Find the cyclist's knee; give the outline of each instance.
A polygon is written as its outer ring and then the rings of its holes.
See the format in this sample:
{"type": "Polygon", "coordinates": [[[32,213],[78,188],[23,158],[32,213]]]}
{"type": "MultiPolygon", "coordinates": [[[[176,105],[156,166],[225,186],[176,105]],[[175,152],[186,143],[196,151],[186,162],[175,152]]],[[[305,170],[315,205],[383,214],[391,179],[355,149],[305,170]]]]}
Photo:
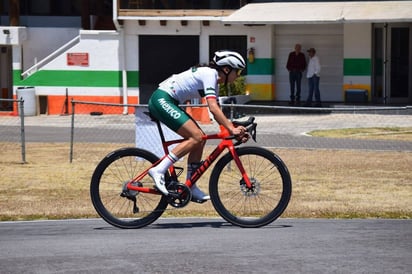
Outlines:
{"type": "Polygon", "coordinates": [[[181,127],[177,132],[180,135],[186,139],[187,139],[187,144],[191,146],[196,146],[203,145],[205,144],[205,140],[203,140],[204,132],[199,128],[191,121],[188,121],[188,123],[181,127]],[[190,124],[193,123],[192,125],[190,124]]]}
{"type": "Polygon", "coordinates": [[[189,138],[193,145],[196,146],[203,145],[205,144],[205,140],[203,140],[203,133],[200,131],[199,131],[195,133],[189,138]]]}
{"type": "Polygon", "coordinates": [[[200,131],[196,133],[193,137],[193,138],[197,145],[198,144],[204,143],[203,137],[203,133],[200,131]]]}

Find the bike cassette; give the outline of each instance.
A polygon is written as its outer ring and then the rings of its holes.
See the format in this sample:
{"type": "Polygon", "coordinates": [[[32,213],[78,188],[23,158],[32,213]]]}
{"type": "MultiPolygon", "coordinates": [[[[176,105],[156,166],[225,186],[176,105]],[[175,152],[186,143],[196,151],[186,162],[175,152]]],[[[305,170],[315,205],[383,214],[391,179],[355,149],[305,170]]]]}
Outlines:
{"type": "MultiPolygon", "coordinates": [[[[133,202],[133,213],[136,214],[140,211],[139,207],[137,205],[137,201],[136,196],[140,193],[137,191],[131,190],[127,188],[128,182],[124,182],[120,196],[123,197],[124,197],[133,202]]],[[[139,187],[143,186],[143,184],[139,182],[132,182],[131,184],[134,186],[139,186],[139,187]]]]}
{"type": "Polygon", "coordinates": [[[190,201],[192,197],[192,194],[190,188],[184,184],[183,184],[176,182],[171,182],[167,187],[168,192],[169,190],[169,195],[167,196],[168,200],[168,203],[172,206],[176,208],[181,208],[187,205],[190,201]]]}
{"type": "MultiPolygon", "coordinates": [[[[139,192],[137,191],[128,189],[127,186],[130,183],[126,181],[126,182],[123,183],[122,191],[121,196],[124,197],[128,197],[137,196],[139,192]]],[[[140,182],[132,182],[131,185],[134,186],[141,187],[144,185],[140,182]]]]}

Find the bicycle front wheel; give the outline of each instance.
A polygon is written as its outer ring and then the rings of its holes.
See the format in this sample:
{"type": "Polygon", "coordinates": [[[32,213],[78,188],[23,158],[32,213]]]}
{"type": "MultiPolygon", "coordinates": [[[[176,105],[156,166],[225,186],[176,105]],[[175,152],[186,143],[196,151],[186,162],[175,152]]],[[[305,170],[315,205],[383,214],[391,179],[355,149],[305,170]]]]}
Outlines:
{"type": "Polygon", "coordinates": [[[241,173],[233,159],[232,154],[228,153],[219,160],[213,170],[210,178],[209,187],[210,196],[214,207],[221,217],[233,224],[242,227],[249,227],[251,228],[264,226],[276,220],[285,210],[290,200],[292,188],[291,178],[288,170],[286,166],[280,158],[269,150],[259,147],[243,147],[235,149],[252,184],[251,188],[247,187],[244,181],[241,173]]]}
{"type": "MultiPolygon", "coordinates": [[[[168,204],[167,200],[164,195],[159,195],[147,193],[143,193],[126,189],[126,183],[140,174],[158,160],[158,157],[147,151],[136,148],[124,148],[115,151],[107,155],[97,166],[93,174],[90,187],[91,198],[93,205],[97,212],[105,221],[114,226],[122,228],[140,228],[150,224],[160,217],[166,208],[168,204]]],[[[136,182],[140,186],[153,186],[153,182],[150,176],[145,176],[142,181],[136,182]]]]}

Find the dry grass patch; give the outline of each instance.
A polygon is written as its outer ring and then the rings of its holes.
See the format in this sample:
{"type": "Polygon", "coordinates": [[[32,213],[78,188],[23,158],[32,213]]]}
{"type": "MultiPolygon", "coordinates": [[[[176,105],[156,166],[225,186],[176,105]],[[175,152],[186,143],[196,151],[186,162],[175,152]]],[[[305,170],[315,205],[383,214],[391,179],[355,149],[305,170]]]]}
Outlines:
{"type": "Polygon", "coordinates": [[[402,152],[382,152],[314,150],[280,150],[279,155],[287,162],[294,184],[293,198],[286,214],[291,216],[314,217],[378,217],[411,218],[412,206],[410,202],[412,197],[412,174],[410,170],[412,163],[412,153],[402,152]]]}
{"type": "MultiPolygon", "coordinates": [[[[302,217],[353,218],[357,217],[412,218],[412,173],[409,169],[412,165],[412,153],[404,152],[372,152],[344,150],[316,150],[280,149],[275,151],[286,163],[292,176],[293,186],[292,199],[283,217],[302,217]]],[[[96,165],[105,154],[121,146],[106,144],[76,144],[73,163],[69,163],[69,144],[31,143],[27,145],[27,164],[20,164],[19,146],[6,145],[0,153],[0,170],[1,174],[0,187],[0,220],[13,220],[97,217],[90,200],[89,189],[90,179],[96,165]]],[[[167,211],[164,216],[217,216],[210,202],[200,205],[192,203],[182,209],[172,209],[167,211]]],[[[208,176],[204,176],[199,184],[201,188],[207,190],[208,176]]],[[[186,166],[184,162],[180,166],[186,166]]]]}
{"type": "Polygon", "coordinates": [[[309,133],[310,135],[318,137],[343,138],[348,138],[382,140],[408,141],[411,142],[412,140],[412,127],[374,127],[372,128],[352,128],[344,129],[322,130],[316,130],[309,133]]]}

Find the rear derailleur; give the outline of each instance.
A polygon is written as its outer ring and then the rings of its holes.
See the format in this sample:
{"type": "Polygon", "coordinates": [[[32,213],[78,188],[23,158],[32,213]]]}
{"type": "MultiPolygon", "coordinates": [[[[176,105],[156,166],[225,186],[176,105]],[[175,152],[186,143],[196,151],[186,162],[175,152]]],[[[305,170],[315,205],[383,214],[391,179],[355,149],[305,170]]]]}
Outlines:
{"type": "MultiPolygon", "coordinates": [[[[129,182],[125,182],[123,185],[122,191],[120,195],[122,197],[124,197],[133,202],[133,213],[135,214],[139,213],[139,208],[137,205],[137,201],[136,196],[137,196],[139,192],[137,191],[128,189],[127,186],[129,182]]],[[[139,182],[133,182],[131,183],[133,186],[142,187],[143,185],[143,184],[139,182]]]]}

